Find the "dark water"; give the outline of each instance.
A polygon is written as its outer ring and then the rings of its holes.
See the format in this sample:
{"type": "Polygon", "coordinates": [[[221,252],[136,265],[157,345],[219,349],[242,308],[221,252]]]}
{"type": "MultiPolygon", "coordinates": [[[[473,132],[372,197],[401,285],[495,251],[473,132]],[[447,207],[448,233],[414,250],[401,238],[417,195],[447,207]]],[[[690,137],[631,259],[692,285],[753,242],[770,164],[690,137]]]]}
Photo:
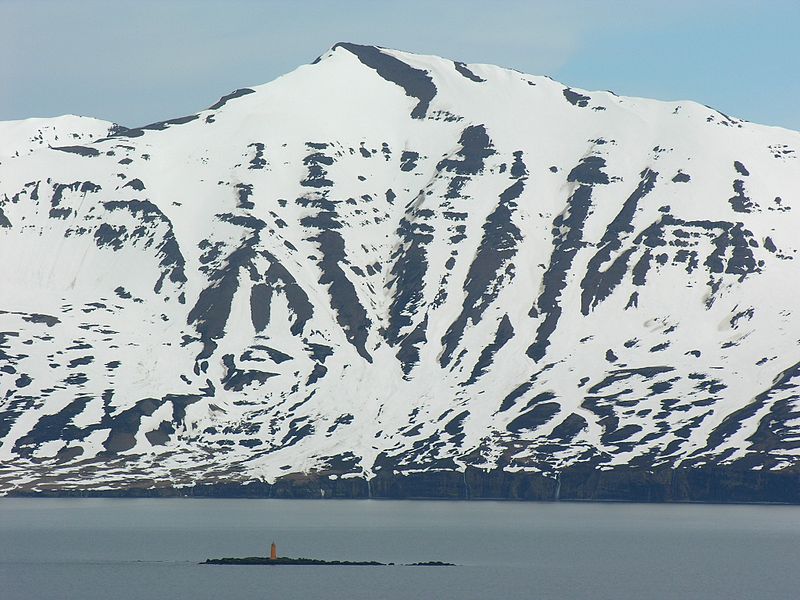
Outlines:
{"type": "Polygon", "coordinates": [[[0,499],[0,599],[215,599],[459,599],[611,599],[794,600],[800,596],[800,507],[764,506],[585,504],[565,503],[222,500],[0,499]],[[311,567],[203,566],[196,563],[208,557],[265,555],[273,538],[281,555],[334,559],[406,562],[440,560],[458,563],[459,567],[311,567]]]}

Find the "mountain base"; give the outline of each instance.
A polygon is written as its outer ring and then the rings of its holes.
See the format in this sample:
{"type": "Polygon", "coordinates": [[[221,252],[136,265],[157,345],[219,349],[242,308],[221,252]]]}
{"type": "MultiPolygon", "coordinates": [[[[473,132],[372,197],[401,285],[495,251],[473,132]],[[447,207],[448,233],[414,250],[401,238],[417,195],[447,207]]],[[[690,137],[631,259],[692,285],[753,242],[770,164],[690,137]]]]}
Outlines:
{"type": "Polygon", "coordinates": [[[54,484],[45,489],[15,489],[7,495],[19,497],[196,497],[233,498],[320,499],[419,499],[472,500],[583,501],[740,503],[767,503],[800,504],[800,471],[756,471],[722,467],[663,469],[648,470],[629,468],[602,470],[582,466],[564,469],[558,476],[527,472],[487,471],[470,467],[465,471],[432,471],[413,473],[379,474],[368,481],[364,477],[332,478],[327,474],[294,474],[285,476],[271,484],[263,482],[211,482],[179,487],[149,481],[146,487],[134,481],[115,488],[61,488],[54,484]]]}

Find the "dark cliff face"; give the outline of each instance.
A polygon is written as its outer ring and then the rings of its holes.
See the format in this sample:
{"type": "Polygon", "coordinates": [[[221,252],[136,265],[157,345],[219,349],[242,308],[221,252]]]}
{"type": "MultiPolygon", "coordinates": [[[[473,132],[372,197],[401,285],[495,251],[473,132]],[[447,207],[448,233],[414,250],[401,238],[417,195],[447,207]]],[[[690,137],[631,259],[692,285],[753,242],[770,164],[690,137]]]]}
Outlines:
{"type": "Polygon", "coordinates": [[[800,474],[793,472],[751,471],[727,467],[644,470],[626,467],[604,471],[576,467],[564,471],[554,478],[535,473],[512,473],[501,470],[488,471],[470,468],[464,472],[436,471],[402,475],[377,476],[369,481],[363,478],[331,479],[326,476],[286,476],[271,484],[261,482],[200,484],[190,487],[173,487],[156,484],[152,487],[131,487],[108,490],[83,489],[70,491],[56,488],[40,491],[16,490],[14,496],[105,497],[204,497],[227,498],[318,499],[435,499],[462,500],[517,500],[546,502],[569,501],[604,501],[654,503],[704,502],[709,503],[767,503],[800,504],[800,474]]]}
{"type": "Polygon", "coordinates": [[[538,499],[719,500],[791,498],[790,474],[797,471],[800,421],[796,257],[800,134],[744,123],[691,103],[664,103],[568,89],[550,79],[343,42],[309,65],[266,86],[239,89],[197,114],[130,129],[93,124],[84,131],[52,133],[32,130],[29,147],[0,152],[0,493],[116,489],[123,493],[174,493],[187,488],[213,493],[407,497],[493,497],[538,499]]]}

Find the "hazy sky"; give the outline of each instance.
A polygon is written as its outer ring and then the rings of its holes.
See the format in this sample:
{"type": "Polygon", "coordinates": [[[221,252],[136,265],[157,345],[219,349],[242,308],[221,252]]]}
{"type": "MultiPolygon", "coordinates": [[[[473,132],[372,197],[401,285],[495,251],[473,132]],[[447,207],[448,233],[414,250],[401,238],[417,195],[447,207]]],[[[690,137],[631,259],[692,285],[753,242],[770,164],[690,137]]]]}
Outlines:
{"type": "Polygon", "coordinates": [[[264,83],[315,58],[338,40],[368,43],[471,62],[492,63],[539,75],[548,75],[570,86],[671,100],[693,99],[740,118],[800,130],[800,0],[606,0],[517,1],[513,0],[308,0],[300,1],[212,0],[0,0],[0,120],[70,113],[93,116],[132,126],[198,111],[235,88],[264,83]]]}

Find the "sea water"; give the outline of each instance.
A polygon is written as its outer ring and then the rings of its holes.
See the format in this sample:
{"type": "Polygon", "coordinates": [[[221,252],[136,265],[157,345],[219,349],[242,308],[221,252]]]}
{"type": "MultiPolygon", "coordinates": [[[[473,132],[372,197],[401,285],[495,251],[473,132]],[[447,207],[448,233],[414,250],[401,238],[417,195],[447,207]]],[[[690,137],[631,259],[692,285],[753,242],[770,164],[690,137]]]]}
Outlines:
{"type": "Polygon", "coordinates": [[[182,599],[208,600],[269,599],[459,599],[615,599],[790,600],[800,598],[800,506],[668,505],[462,501],[143,499],[6,499],[0,499],[0,600],[182,599]],[[454,567],[214,566],[197,564],[209,557],[266,556],[274,540],[283,556],[404,563],[437,560],[458,564],[454,567]]]}

